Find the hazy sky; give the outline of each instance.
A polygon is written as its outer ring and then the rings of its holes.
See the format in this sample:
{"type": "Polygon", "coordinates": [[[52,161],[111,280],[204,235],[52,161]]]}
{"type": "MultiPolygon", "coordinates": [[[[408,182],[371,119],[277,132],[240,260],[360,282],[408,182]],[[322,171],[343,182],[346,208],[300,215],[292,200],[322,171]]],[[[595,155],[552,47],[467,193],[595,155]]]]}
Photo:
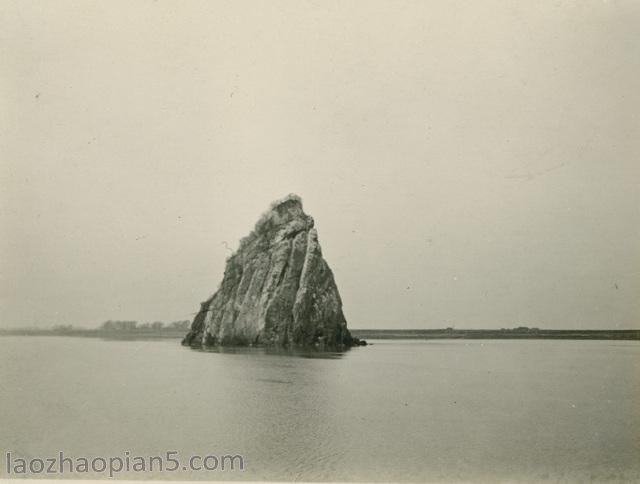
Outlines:
{"type": "Polygon", "coordinates": [[[531,2],[227,1],[0,2],[1,311],[0,326],[67,324],[94,326],[108,319],[164,320],[188,319],[218,286],[229,253],[273,200],[294,191],[303,198],[305,210],[314,217],[325,256],[334,272],[350,328],[509,327],[523,324],[548,328],[640,328],[640,41],[640,1],[531,2]]]}

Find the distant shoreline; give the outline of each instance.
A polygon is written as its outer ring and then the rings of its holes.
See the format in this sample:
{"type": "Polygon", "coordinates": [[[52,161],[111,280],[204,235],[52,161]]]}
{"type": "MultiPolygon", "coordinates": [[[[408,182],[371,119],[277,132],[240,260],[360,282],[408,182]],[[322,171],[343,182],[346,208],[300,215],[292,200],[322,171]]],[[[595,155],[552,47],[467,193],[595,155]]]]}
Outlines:
{"type": "Polygon", "coordinates": [[[182,339],[186,332],[181,330],[169,329],[153,330],[109,331],[98,329],[75,329],[67,330],[26,328],[26,329],[13,328],[11,329],[0,329],[0,336],[63,336],[86,337],[93,337],[109,339],[182,339]]]}
{"type": "MultiPolygon", "coordinates": [[[[351,334],[360,339],[407,339],[416,340],[439,339],[564,339],[587,340],[640,340],[640,330],[555,330],[532,328],[498,329],[448,329],[403,329],[399,330],[385,329],[350,329],[351,334]]],[[[114,330],[92,329],[82,329],[78,328],[66,329],[10,328],[12,329],[0,329],[0,336],[60,336],[93,337],[109,339],[182,339],[187,331],[170,328],[156,329],[114,330]]]]}
{"type": "Polygon", "coordinates": [[[354,329],[350,332],[358,338],[373,339],[575,339],[606,340],[640,340],[640,330],[555,330],[532,328],[498,329],[456,329],[449,328],[445,329],[389,330],[354,329]]]}

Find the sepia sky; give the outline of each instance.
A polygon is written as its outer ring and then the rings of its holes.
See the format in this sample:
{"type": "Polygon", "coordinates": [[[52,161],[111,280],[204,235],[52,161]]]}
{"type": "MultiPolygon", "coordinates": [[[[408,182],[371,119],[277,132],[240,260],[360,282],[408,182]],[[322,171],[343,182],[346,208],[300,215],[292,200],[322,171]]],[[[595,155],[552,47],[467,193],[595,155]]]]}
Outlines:
{"type": "Polygon", "coordinates": [[[188,320],[221,281],[225,259],[272,201],[294,191],[303,198],[305,211],[314,217],[324,254],[335,275],[350,328],[495,328],[525,325],[549,328],[640,328],[640,45],[638,38],[640,3],[633,1],[535,2],[381,1],[116,1],[0,2],[0,199],[1,327],[62,324],[93,327],[108,319],[188,320]]]}

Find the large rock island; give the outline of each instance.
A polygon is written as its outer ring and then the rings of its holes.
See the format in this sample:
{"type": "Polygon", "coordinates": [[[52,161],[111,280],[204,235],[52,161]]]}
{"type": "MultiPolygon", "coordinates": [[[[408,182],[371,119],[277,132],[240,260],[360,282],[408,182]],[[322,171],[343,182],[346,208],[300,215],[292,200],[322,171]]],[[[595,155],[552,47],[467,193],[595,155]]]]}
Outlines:
{"type": "Polygon", "coordinates": [[[185,345],[197,346],[230,345],[258,345],[344,347],[367,344],[350,335],[342,309],[342,302],[331,270],[323,258],[313,218],[304,213],[301,200],[297,195],[290,195],[272,204],[270,208],[259,220],[250,234],[241,240],[238,250],[228,258],[222,282],[214,295],[203,303],[183,341],[185,345]]]}

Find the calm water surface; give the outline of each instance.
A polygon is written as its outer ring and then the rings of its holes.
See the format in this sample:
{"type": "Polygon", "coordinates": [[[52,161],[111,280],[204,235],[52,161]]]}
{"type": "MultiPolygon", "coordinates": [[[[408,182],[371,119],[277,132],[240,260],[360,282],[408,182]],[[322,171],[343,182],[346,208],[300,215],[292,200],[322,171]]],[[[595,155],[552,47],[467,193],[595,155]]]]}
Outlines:
{"type": "Polygon", "coordinates": [[[282,354],[256,350],[205,352],[182,348],[176,341],[110,341],[88,338],[44,337],[1,337],[0,342],[0,476],[6,476],[5,452],[25,458],[55,456],[60,450],[70,457],[88,456],[159,455],[174,449],[184,461],[190,455],[243,454],[245,471],[118,474],[121,478],[283,480],[570,480],[639,480],[640,472],[640,342],[593,341],[375,341],[374,345],[340,354],[282,354]]]}

